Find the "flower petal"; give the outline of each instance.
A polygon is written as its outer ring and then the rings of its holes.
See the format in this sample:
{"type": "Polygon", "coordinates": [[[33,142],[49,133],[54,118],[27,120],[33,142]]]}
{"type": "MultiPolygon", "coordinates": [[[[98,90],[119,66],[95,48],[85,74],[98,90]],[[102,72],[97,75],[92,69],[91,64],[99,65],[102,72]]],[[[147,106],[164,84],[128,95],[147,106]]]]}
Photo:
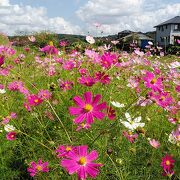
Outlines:
{"type": "Polygon", "coordinates": [[[86,92],[85,91],[84,96],[85,103],[90,104],[92,103],[92,93],[90,92],[86,92]]]}

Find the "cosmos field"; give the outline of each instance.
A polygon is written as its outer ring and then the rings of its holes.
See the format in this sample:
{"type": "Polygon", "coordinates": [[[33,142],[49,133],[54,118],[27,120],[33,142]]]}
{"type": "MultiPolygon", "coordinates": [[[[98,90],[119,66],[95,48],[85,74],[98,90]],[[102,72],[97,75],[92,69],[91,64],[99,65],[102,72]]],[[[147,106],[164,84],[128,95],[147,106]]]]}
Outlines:
{"type": "Polygon", "coordinates": [[[116,48],[117,42],[113,41],[107,46],[97,46],[93,37],[87,36],[85,45],[77,49],[67,42],[62,40],[57,46],[52,40],[42,47],[35,47],[36,38],[32,36],[27,38],[31,46],[20,47],[14,46],[6,38],[6,42],[1,40],[0,51],[0,179],[4,180],[13,179],[72,180],[96,179],[101,180],[134,180],[140,179],[155,180],[172,179],[176,180],[180,179],[180,121],[179,116],[180,100],[180,70],[179,56],[164,56],[163,48],[154,46],[150,41],[144,52],[134,45],[129,53],[116,48]]]}

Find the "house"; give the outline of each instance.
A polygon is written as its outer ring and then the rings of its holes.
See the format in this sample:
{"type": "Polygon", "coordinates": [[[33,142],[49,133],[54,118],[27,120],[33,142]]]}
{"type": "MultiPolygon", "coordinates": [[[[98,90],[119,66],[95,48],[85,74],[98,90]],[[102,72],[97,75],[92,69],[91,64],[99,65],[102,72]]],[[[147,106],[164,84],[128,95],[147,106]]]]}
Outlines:
{"type": "Polygon", "coordinates": [[[125,44],[126,45],[127,43],[127,45],[133,42],[137,42],[138,46],[144,49],[145,48],[149,41],[154,41],[153,38],[152,38],[148,36],[143,33],[139,32],[136,32],[132,33],[119,39],[119,40],[125,44]]]}
{"type": "Polygon", "coordinates": [[[180,40],[180,16],[177,16],[164,22],[160,24],[155,26],[154,28],[156,28],[156,42],[158,45],[165,46],[172,44],[173,45],[177,43],[177,40],[180,40]]]}

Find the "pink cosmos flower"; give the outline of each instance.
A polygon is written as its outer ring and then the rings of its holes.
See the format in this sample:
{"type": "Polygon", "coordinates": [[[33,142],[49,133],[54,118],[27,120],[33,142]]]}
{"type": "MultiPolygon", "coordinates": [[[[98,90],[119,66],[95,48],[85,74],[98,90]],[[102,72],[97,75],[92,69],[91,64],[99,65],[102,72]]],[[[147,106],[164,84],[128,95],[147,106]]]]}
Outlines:
{"type": "Polygon", "coordinates": [[[76,130],[76,131],[80,131],[82,129],[86,129],[86,130],[92,127],[90,126],[92,125],[85,123],[87,124],[82,123],[80,124],[79,124],[76,130]]]}
{"type": "Polygon", "coordinates": [[[64,47],[68,45],[68,42],[66,41],[60,41],[59,44],[61,47],[64,47]]]}
{"type": "Polygon", "coordinates": [[[157,140],[153,139],[149,140],[150,145],[156,149],[159,148],[160,144],[157,140]]]}
{"type": "Polygon", "coordinates": [[[30,174],[31,177],[33,177],[40,172],[49,172],[48,163],[49,162],[44,162],[44,164],[40,158],[38,161],[38,163],[37,163],[33,161],[30,163],[30,167],[27,168],[27,170],[30,174]]]}
{"type": "Polygon", "coordinates": [[[95,79],[102,83],[103,84],[109,84],[110,82],[110,78],[108,74],[107,76],[104,72],[100,72],[100,71],[95,74],[95,79]]]}
{"type": "Polygon", "coordinates": [[[82,68],[78,70],[80,71],[78,72],[82,75],[80,76],[88,75],[88,73],[87,69],[83,68],[82,68]]]}
{"type": "Polygon", "coordinates": [[[30,112],[31,110],[31,106],[27,103],[25,103],[23,104],[26,109],[26,110],[30,112]]]}
{"type": "Polygon", "coordinates": [[[49,45],[46,45],[46,46],[40,49],[40,51],[41,51],[47,54],[52,54],[57,55],[58,53],[58,49],[53,46],[49,45]]]}
{"type": "Polygon", "coordinates": [[[164,91],[161,92],[157,94],[155,94],[153,95],[155,100],[158,105],[164,108],[165,108],[173,103],[173,100],[171,96],[168,92],[162,92],[164,91]]]}
{"type": "Polygon", "coordinates": [[[117,62],[117,58],[115,54],[111,54],[109,51],[108,53],[104,53],[101,58],[101,63],[102,67],[106,68],[110,68],[111,66],[117,62]]]}
{"type": "Polygon", "coordinates": [[[116,118],[116,114],[114,109],[110,106],[108,107],[107,108],[107,115],[110,120],[114,120],[116,118]]]}
{"type": "Polygon", "coordinates": [[[69,81],[64,81],[60,79],[58,80],[59,86],[63,91],[70,90],[71,90],[73,86],[73,82],[69,81]]]}
{"type": "Polygon", "coordinates": [[[134,134],[130,131],[126,132],[128,131],[123,131],[123,136],[127,138],[128,139],[130,143],[134,143],[135,139],[139,138],[138,137],[138,134],[136,133],[134,134]]]}
{"type": "Polygon", "coordinates": [[[47,90],[40,90],[38,94],[38,97],[43,100],[47,100],[51,98],[52,94],[53,93],[51,93],[47,90]]]}
{"type": "Polygon", "coordinates": [[[79,179],[87,180],[85,179],[89,176],[95,179],[99,172],[99,167],[103,166],[102,165],[102,164],[92,162],[98,158],[98,154],[95,150],[91,151],[88,155],[88,146],[84,145],[85,146],[79,146],[75,147],[78,149],[75,151],[71,151],[67,156],[65,160],[64,158],[61,162],[61,166],[65,168],[68,172],[70,175],[76,173],[77,173],[79,179]]]}
{"type": "Polygon", "coordinates": [[[148,71],[146,72],[146,76],[143,78],[145,82],[144,83],[147,88],[150,88],[155,91],[162,90],[163,89],[162,78],[158,77],[160,78],[156,78],[154,74],[148,71]]]}
{"type": "Polygon", "coordinates": [[[10,132],[8,132],[6,136],[7,140],[12,141],[16,139],[16,132],[12,131],[10,132]]]}
{"type": "Polygon", "coordinates": [[[71,60],[67,61],[66,60],[63,64],[63,69],[68,70],[73,70],[71,69],[75,68],[75,63],[71,60]]]}
{"type": "Polygon", "coordinates": [[[70,145],[63,146],[65,145],[60,145],[56,150],[55,152],[57,153],[57,157],[59,158],[66,157],[70,152],[75,150],[75,147],[69,146],[70,145]]]}
{"type": "Polygon", "coordinates": [[[28,99],[27,99],[30,106],[36,106],[42,103],[44,101],[36,95],[33,94],[29,96],[28,99]]]}
{"type": "Polygon", "coordinates": [[[89,76],[85,77],[83,76],[79,78],[78,81],[80,84],[90,87],[95,84],[96,81],[95,78],[89,76]]]}
{"type": "Polygon", "coordinates": [[[1,67],[4,63],[4,56],[0,56],[0,65],[1,67]]]}
{"type": "Polygon", "coordinates": [[[103,119],[105,116],[106,115],[102,112],[101,111],[106,108],[106,103],[104,102],[100,104],[97,103],[101,100],[101,95],[97,94],[93,99],[92,94],[91,92],[88,92],[84,93],[84,102],[81,97],[77,96],[76,96],[73,98],[74,102],[78,107],[70,107],[69,110],[70,114],[73,115],[78,116],[74,119],[74,123],[78,124],[83,122],[85,118],[88,124],[92,124],[94,122],[94,118],[98,119],[99,120],[103,119]]]}
{"type": "Polygon", "coordinates": [[[36,38],[34,36],[30,36],[28,37],[29,41],[34,42],[36,41],[36,38]]]}

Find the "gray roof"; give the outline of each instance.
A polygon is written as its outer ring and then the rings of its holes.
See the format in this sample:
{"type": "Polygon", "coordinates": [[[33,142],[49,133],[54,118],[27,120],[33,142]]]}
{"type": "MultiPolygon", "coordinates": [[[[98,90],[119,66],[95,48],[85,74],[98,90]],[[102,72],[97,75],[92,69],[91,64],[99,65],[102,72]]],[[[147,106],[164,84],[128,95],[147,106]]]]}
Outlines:
{"type": "Polygon", "coordinates": [[[142,33],[132,33],[124,37],[120,38],[121,39],[125,39],[133,37],[136,39],[136,38],[140,40],[148,40],[153,41],[153,39],[146,35],[142,33]]]}
{"type": "Polygon", "coordinates": [[[164,22],[158,25],[154,26],[155,27],[156,27],[169,24],[180,24],[180,16],[177,16],[164,22]]]}

